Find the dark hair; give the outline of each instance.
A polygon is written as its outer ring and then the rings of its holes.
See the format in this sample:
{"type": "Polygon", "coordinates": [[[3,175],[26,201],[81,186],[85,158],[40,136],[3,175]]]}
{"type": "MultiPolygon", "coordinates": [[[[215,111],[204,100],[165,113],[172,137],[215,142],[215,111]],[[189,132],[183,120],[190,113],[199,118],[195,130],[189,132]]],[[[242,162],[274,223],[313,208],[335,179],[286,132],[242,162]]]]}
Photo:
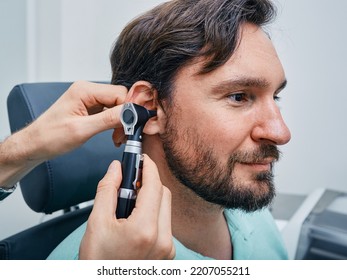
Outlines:
{"type": "Polygon", "coordinates": [[[275,14],[275,8],[269,0],[174,0],[162,4],[156,7],[130,22],[123,30],[115,43],[111,53],[112,79],[112,84],[120,84],[125,86],[129,89],[136,81],[143,80],[150,82],[158,92],[158,99],[162,100],[170,96],[175,76],[179,69],[196,58],[203,56],[206,60],[199,74],[208,73],[222,65],[229,59],[235,50],[239,41],[240,33],[240,27],[243,23],[247,22],[262,26],[272,20],[275,14]]]}

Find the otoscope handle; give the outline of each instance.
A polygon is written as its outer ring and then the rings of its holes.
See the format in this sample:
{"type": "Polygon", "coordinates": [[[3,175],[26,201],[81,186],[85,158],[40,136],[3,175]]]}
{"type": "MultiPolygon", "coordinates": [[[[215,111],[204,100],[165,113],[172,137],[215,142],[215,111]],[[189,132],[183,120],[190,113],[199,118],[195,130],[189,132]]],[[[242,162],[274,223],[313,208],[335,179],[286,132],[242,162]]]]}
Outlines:
{"type": "Polygon", "coordinates": [[[123,155],[122,164],[122,176],[123,174],[122,182],[118,194],[118,202],[116,212],[117,218],[127,218],[131,213],[135,205],[137,190],[141,185],[142,177],[142,164],[143,160],[142,153],[142,132],[147,121],[152,117],[156,116],[158,112],[151,110],[147,110],[146,108],[136,104],[130,103],[124,103],[121,115],[121,122],[124,128],[124,132],[128,137],[123,155]]]}
{"type": "Polygon", "coordinates": [[[124,152],[123,155],[122,164],[121,162],[122,168],[122,182],[120,188],[136,190],[134,183],[136,175],[137,167],[136,167],[139,155],[140,154],[124,152]]]}
{"type": "Polygon", "coordinates": [[[136,192],[134,191],[128,193],[129,197],[128,198],[124,198],[120,196],[118,196],[116,213],[116,217],[119,219],[120,218],[128,218],[130,215],[135,206],[136,198],[131,198],[135,195],[136,197],[136,192]]]}
{"type": "Polygon", "coordinates": [[[130,141],[128,140],[123,154],[122,165],[122,182],[118,194],[118,198],[116,214],[116,218],[128,218],[134,208],[137,195],[137,188],[141,187],[142,171],[142,164],[141,143],[136,143],[136,141],[130,141]]]}

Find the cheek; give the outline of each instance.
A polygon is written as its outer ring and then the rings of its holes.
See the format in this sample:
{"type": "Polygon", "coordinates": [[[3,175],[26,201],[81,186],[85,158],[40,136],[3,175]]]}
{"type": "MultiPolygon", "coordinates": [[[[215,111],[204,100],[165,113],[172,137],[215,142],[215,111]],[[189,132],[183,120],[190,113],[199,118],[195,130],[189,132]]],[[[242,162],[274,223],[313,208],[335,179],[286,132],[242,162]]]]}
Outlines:
{"type": "Polygon", "coordinates": [[[174,114],[175,122],[181,133],[189,132],[192,137],[198,137],[200,143],[204,145],[205,148],[213,149],[214,153],[220,157],[228,157],[237,150],[242,149],[250,138],[252,123],[253,123],[252,114],[238,111],[232,111],[228,108],[222,107],[218,104],[213,102],[202,102],[197,100],[193,103],[185,102],[180,103],[179,109],[174,114]]]}
{"type": "Polygon", "coordinates": [[[224,154],[228,156],[236,151],[241,149],[245,144],[249,138],[249,132],[246,127],[241,126],[240,123],[228,123],[228,126],[215,126],[211,132],[212,141],[215,143],[215,150],[222,154],[224,154]]]}
{"type": "Polygon", "coordinates": [[[227,156],[228,157],[234,152],[242,148],[245,144],[250,138],[250,128],[246,121],[238,120],[231,120],[225,121],[224,119],[213,117],[205,119],[201,117],[197,119],[195,125],[190,129],[194,129],[196,134],[205,145],[205,146],[213,148],[214,152],[220,156],[223,157],[227,156]]]}

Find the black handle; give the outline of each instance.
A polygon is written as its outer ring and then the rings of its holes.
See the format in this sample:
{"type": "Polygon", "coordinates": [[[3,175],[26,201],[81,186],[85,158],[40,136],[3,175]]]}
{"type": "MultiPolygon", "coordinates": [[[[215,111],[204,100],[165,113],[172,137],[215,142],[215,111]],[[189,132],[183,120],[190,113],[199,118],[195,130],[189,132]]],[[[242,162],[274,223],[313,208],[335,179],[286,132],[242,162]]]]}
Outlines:
{"type": "MultiPolygon", "coordinates": [[[[125,150],[123,154],[122,165],[122,182],[118,194],[118,199],[116,213],[116,218],[128,218],[135,206],[137,193],[137,188],[141,186],[142,170],[142,157],[141,153],[127,152],[127,149],[132,151],[130,144],[125,150]]],[[[139,152],[138,148],[136,152],[139,152]]]]}

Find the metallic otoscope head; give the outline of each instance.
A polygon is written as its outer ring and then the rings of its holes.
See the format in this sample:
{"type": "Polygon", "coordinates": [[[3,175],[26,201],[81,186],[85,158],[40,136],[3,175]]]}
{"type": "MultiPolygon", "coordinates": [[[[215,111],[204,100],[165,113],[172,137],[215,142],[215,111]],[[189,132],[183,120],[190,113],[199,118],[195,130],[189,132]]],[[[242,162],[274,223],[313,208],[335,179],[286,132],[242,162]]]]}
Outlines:
{"type": "Polygon", "coordinates": [[[135,134],[137,129],[139,128],[143,129],[143,128],[146,123],[151,117],[156,116],[156,111],[151,110],[147,110],[145,107],[132,103],[125,103],[123,106],[121,113],[121,122],[123,126],[125,134],[128,135],[133,135],[135,134]]]}

